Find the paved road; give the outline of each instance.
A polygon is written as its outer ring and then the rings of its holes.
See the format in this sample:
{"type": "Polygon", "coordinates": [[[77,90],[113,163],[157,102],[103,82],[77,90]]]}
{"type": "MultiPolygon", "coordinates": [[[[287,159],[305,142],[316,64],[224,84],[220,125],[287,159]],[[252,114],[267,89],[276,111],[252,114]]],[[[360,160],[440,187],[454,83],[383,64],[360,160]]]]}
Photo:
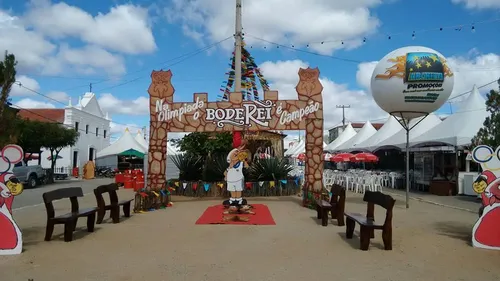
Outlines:
{"type": "Polygon", "coordinates": [[[14,209],[41,204],[43,203],[42,194],[48,191],[60,188],[69,187],[81,187],[84,194],[93,192],[94,188],[100,185],[110,183],[114,181],[114,179],[104,178],[105,179],[83,180],[75,180],[77,179],[68,180],[56,181],[56,183],[48,185],[42,185],[36,188],[32,189],[25,189],[22,194],[16,197],[13,204],[14,209]]]}

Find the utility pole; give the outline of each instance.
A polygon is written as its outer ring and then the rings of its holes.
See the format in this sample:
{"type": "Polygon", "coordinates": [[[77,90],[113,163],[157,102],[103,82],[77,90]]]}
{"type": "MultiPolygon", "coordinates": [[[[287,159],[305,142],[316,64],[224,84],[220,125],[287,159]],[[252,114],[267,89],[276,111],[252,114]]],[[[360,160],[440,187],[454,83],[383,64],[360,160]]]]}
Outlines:
{"type": "Polygon", "coordinates": [[[146,136],[147,138],[146,133],[146,126],[144,126],[143,129],[143,134],[144,140],[146,140],[146,136]]]}
{"type": "Polygon", "coordinates": [[[236,0],[236,11],[235,34],[235,55],[234,53],[235,59],[235,87],[234,91],[241,94],[241,82],[242,74],[241,70],[242,50],[242,43],[243,39],[242,30],[242,0],[236,0]]]}
{"type": "Polygon", "coordinates": [[[343,129],[345,129],[345,110],[346,108],[350,108],[350,105],[339,105],[335,106],[338,108],[342,108],[342,110],[343,118],[342,116],[343,129]]]}

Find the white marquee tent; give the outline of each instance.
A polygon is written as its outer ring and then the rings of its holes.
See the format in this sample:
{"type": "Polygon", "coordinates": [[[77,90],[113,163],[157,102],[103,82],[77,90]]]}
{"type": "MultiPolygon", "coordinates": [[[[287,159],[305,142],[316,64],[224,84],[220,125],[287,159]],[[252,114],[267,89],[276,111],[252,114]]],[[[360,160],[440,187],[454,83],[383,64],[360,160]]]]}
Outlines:
{"type": "MultiPolygon", "coordinates": [[[[440,118],[436,115],[432,113],[425,117],[421,117],[415,118],[410,120],[409,125],[411,129],[409,134],[410,142],[428,131],[442,122],[440,118]]],[[[385,141],[378,144],[373,150],[374,151],[385,148],[392,147],[401,148],[399,149],[405,148],[406,144],[406,129],[402,128],[394,135],[389,138],[385,141]]]]}
{"type": "MultiPolygon", "coordinates": [[[[305,140],[298,145],[294,151],[291,152],[293,153],[288,156],[297,157],[299,156],[299,154],[307,152],[305,150],[305,140]]],[[[323,144],[323,149],[325,149],[327,145],[324,141],[323,144]]]]}
{"type": "Polygon", "coordinates": [[[462,146],[470,144],[472,139],[482,126],[485,119],[488,115],[485,104],[485,100],[480,94],[476,86],[474,86],[468,98],[461,102],[457,111],[448,117],[442,122],[422,135],[412,140],[410,146],[417,146],[425,144],[445,144],[455,146],[462,146]]]}
{"type": "Polygon", "coordinates": [[[402,128],[401,124],[393,116],[389,116],[387,120],[381,128],[374,134],[366,140],[360,143],[353,146],[353,150],[366,150],[371,151],[375,149],[377,145],[385,141],[392,136],[399,132],[402,128]]]}
{"type": "Polygon", "coordinates": [[[352,126],[350,122],[348,124],[340,135],[333,141],[324,148],[325,151],[332,152],[336,151],[338,147],[356,135],[356,132],[352,126]]]}
{"type": "Polygon", "coordinates": [[[107,147],[96,153],[96,157],[97,159],[109,156],[115,156],[125,151],[132,149],[142,153],[146,153],[146,148],[136,141],[136,140],[129,131],[130,130],[126,129],[123,135],[117,140],[107,147]]]}
{"type": "Polygon", "coordinates": [[[305,143],[304,140],[301,140],[301,141],[294,143],[291,148],[290,148],[283,154],[286,156],[292,156],[295,150],[299,149],[302,143],[305,143]]]}
{"type": "Polygon", "coordinates": [[[144,151],[147,151],[148,149],[148,144],[141,133],[141,131],[138,131],[137,135],[135,136],[135,140],[140,144],[141,144],[142,147],[144,147],[144,151]]]}
{"type": "Polygon", "coordinates": [[[361,130],[353,137],[348,140],[336,148],[336,150],[341,151],[352,151],[356,145],[368,139],[376,133],[377,131],[369,121],[367,121],[363,126],[361,130]]]}

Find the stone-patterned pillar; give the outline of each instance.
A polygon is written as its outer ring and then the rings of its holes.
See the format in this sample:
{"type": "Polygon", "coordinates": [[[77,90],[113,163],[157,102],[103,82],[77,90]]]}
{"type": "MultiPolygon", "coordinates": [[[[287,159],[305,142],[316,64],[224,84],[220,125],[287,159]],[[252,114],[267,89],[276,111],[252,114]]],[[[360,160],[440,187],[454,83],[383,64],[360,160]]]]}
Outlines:
{"type": "Polygon", "coordinates": [[[148,190],[158,190],[164,187],[166,180],[166,169],[167,147],[169,124],[167,121],[162,121],[158,120],[158,115],[156,111],[157,101],[163,101],[163,104],[168,104],[170,108],[172,108],[174,89],[171,83],[172,74],[170,70],[166,71],[153,71],[151,75],[152,82],[148,90],[150,97],[150,133],[148,157],[148,165],[147,186],[148,190]]]}
{"type": "Polygon", "coordinates": [[[306,136],[305,138],[306,142],[305,146],[306,150],[305,183],[303,192],[305,193],[303,205],[307,205],[311,202],[307,202],[307,194],[310,190],[316,193],[322,192],[323,188],[323,183],[322,179],[323,175],[323,114],[322,93],[323,87],[319,80],[319,69],[308,69],[299,69],[299,82],[296,88],[298,95],[298,99],[310,103],[319,103],[321,106],[320,110],[316,111],[313,117],[309,116],[305,121],[306,136]]]}

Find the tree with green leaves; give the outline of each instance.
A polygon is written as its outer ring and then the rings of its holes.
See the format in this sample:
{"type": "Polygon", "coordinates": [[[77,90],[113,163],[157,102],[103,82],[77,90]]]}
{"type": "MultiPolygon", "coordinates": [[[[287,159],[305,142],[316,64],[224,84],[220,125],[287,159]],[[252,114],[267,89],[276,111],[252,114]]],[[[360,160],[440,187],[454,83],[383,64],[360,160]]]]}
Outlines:
{"type": "Polygon", "coordinates": [[[473,147],[480,145],[487,145],[495,149],[500,145],[500,82],[500,78],[498,81],[499,86],[499,90],[491,90],[487,95],[486,104],[486,108],[490,115],[484,120],[483,126],[472,140],[473,147]]]}
{"type": "Polygon", "coordinates": [[[182,139],[174,141],[178,146],[181,151],[185,153],[202,157],[206,157],[213,154],[227,154],[232,148],[232,136],[231,132],[212,133],[202,132],[193,132],[183,137],[182,139]]]}
{"type": "Polygon", "coordinates": [[[12,142],[16,139],[17,117],[17,111],[9,107],[9,100],[10,102],[9,94],[11,89],[16,80],[16,68],[17,62],[14,55],[10,54],[6,51],[4,56],[4,60],[0,62],[0,148],[12,142]]]}
{"type": "Polygon", "coordinates": [[[21,120],[18,125],[19,133],[17,140],[17,144],[21,146],[27,156],[24,160],[26,164],[33,153],[39,153],[44,145],[46,145],[43,137],[33,137],[35,136],[43,136],[46,131],[46,123],[34,120],[21,120]]]}
{"type": "Polygon", "coordinates": [[[57,158],[61,150],[66,147],[75,145],[78,139],[79,134],[75,129],[67,128],[60,124],[56,123],[43,123],[43,134],[35,137],[40,138],[40,145],[50,151],[51,167],[50,172],[51,170],[52,175],[56,164],[57,158]]]}

